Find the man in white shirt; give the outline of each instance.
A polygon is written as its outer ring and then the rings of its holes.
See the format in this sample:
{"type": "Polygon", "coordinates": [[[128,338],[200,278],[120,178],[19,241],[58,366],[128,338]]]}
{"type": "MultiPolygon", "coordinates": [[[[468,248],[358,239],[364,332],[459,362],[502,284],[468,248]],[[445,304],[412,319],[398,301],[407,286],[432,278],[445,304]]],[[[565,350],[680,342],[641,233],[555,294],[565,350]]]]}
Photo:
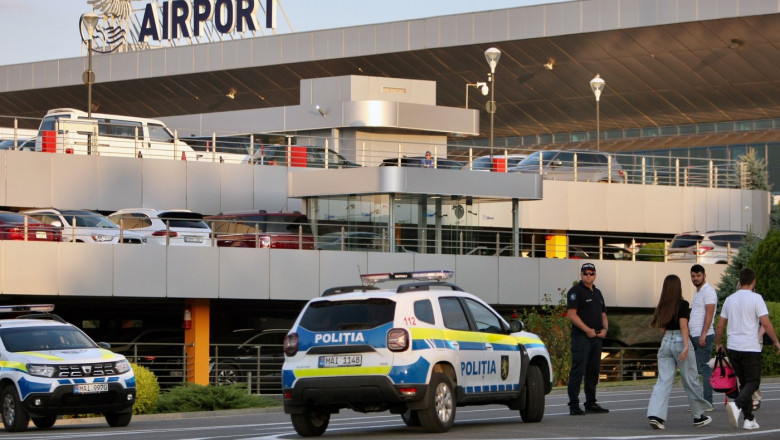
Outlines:
{"type": "MultiPolygon", "coordinates": [[[[690,318],[688,323],[691,345],[694,349],[695,357],[698,370],[703,382],[703,398],[712,404],[713,398],[713,391],[709,381],[713,370],[707,365],[712,356],[712,350],[715,337],[714,324],[714,315],[718,301],[716,292],[706,281],[706,274],[703,266],[696,264],[691,267],[691,282],[697,289],[692,301],[690,318]]],[[[708,411],[713,410],[712,405],[708,411]]]]}
{"type": "Polygon", "coordinates": [[[717,350],[721,352],[724,327],[728,326],[728,357],[739,382],[739,394],[735,401],[729,402],[726,408],[730,424],[737,429],[740,416],[744,416],[743,428],[751,430],[760,428],[752,413],[753,393],[759,388],[761,376],[762,346],[757,336],[761,327],[771,339],[774,346],[780,355],[780,342],[768,317],[768,311],[762,296],[752,291],[756,283],[756,274],[751,268],[743,268],[739,274],[739,290],[727,297],[724,303],[716,331],[717,350]]]}

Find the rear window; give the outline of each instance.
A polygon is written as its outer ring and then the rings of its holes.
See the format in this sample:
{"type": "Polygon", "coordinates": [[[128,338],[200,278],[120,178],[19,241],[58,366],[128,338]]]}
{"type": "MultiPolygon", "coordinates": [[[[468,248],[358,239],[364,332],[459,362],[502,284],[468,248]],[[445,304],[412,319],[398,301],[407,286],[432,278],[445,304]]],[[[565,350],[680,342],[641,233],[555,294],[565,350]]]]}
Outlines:
{"type": "Polygon", "coordinates": [[[170,227],[185,228],[209,229],[209,226],[203,221],[203,217],[200,213],[182,212],[163,212],[159,214],[159,219],[164,222],[169,223],[170,227]]]}
{"type": "Polygon", "coordinates": [[[310,331],[318,332],[327,331],[365,330],[375,328],[394,321],[396,303],[388,299],[374,298],[374,299],[350,301],[318,301],[312,303],[308,306],[301,319],[300,326],[310,331]]]}
{"type": "Polygon", "coordinates": [[[679,235],[675,237],[670,245],[671,248],[681,248],[692,247],[696,246],[696,243],[702,241],[702,235],[679,235]]]}
{"type": "Polygon", "coordinates": [[[725,247],[730,244],[732,248],[739,248],[744,242],[745,236],[741,234],[728,234],[724,235],[720,235],[711,237],[711,241],[716,245],[725,247]]]}

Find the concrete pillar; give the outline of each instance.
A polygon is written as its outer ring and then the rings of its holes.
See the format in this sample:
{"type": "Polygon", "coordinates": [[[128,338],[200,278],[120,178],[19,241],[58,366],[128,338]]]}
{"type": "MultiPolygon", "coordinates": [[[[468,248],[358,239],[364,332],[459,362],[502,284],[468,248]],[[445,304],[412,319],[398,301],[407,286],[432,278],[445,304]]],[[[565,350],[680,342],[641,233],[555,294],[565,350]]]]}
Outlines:
{"type": "Polygon", "coordinates": [[[185,324],[185,341],[187,365],[186,371],[187,377],[187,382],[203,385],[209,385],[209,355],[210,349],[209,345],[210,323],[210,304],[209,299],[187,299],[185,302],[185,314],[188,309],[191,317],[191,324],[189,329],[185,324]]]}

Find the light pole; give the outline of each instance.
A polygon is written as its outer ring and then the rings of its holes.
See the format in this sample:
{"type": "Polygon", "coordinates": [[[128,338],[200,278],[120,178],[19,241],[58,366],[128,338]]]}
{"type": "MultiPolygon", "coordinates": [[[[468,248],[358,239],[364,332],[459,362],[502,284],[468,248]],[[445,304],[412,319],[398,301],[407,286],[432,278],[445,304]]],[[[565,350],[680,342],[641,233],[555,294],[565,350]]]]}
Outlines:
{"type": "Polygon", "coordinates": [[[487,95],[489,91],[489,87],[488,87],[486,82],[478,82],[476,83],[467,83],[466,86],[466,99],[465,108],[468,109],[468,103],[469,87],[473,87],[478,89],[481,91],[482,95],[487,95]]]}
{"type": "MultiPolygon", "coordinates": [[[[95,76],[92,70],[92,45],[95,28],[99,17],[95,12],[89,12],[82,15],[82,19],[87,30],[89,38],[87,42],[88,48],[88,68],[84,73],[82,78],[84,83],[88,86],[88,107],[88,119],[91,119],[92,107],[92,85],[95,81],[95,76]]],[[[91,135],[88,135],[87,155],[91,155],[91,135]]]]}
{"type": "Polygon", "coordinates": [[[590,85],[593,92],[595,96],[596,102],[597,124],[596,137],[597,135],[597,150],[600,150],[600,123],[599,106],[600,96],[605,86],[605,80],[602,79],[599,74],[595,74],[597,75],[590,81],[590,85]]]}
{"type": "Polygon", "coordinates": [[[495,70],[501,55],[501,51],[495,47],[491,47],[485,51],[485,56],[491,70],[490,80],[492,84],[490,88],[491,98],[487,105],[487,110],[490,114],[490,162],[492,167],[493,159],[494,135],[494,116],[496,109],[496,105],[494,97],[495,93],[495,70]]]}

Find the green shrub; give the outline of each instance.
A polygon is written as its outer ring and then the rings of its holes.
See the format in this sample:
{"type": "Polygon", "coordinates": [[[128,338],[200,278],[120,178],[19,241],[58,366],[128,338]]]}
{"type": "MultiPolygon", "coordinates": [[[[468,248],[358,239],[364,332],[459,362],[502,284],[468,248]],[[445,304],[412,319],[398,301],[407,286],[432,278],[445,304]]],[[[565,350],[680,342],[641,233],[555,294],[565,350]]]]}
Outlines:
{"type": "Polygon", "coordinates": [[[183,412],[208,411],[272,406],[278,404],[275,400],[267,396],[252,395],[248,394],[245,384],[238,384],[226,386],[215,386],[209,385],[205,386],[189,383],[172,388],[159,396],[158,412],[164,413],[173,412],[183,412]]]}
{"type": "MultiPolygon", "coordinates": [[[[763,346],[762,359],[762,375],[777,375],[780,370],[780,355],[777,354],[777,350],[771,345],[763,346]]],[[[780,330],[780,303],[776,302],[767,302],[767,306],[770,320],[776,332],[780,330]]]]}
{"type": "Polygon", "coordinates": [[[158,405],[158,400],[160,388],[156,376],[148,369],[139,365],[130,363],[135,375],[136,387],[136,400],[133,409],[133,414],[148,414],[156,412],[158,405]]]}
{"type": "Polygon", "coordinates": [[[753,269],[756,274],[756,282],[755,291],[761,293],[766,301],[780,301],[780,286],[776,283],[780,283],[780,231],[772,230],[760,242],[748,261],[747,266],[753,269]]]}
{"type": "Polygon", "coordinates": [[[653,243],[648,243],[642,246],[637,253],[636,258],[637,261],[647,261],[664,262],[665,242],[651,242],[653,243]]]}
{"type": "Polygon", "coordinates": [[[559,300],[554,304],[550,294],[544,294],[542,306],[525,310],[517,316],[525,324],[525,330],[537,334],[547,346],[551,359],[554,376],[553,383],[557,385],[567,384],[571,363],[571,323],[567,316],[566,289],[558,289],[559,300]]]}

